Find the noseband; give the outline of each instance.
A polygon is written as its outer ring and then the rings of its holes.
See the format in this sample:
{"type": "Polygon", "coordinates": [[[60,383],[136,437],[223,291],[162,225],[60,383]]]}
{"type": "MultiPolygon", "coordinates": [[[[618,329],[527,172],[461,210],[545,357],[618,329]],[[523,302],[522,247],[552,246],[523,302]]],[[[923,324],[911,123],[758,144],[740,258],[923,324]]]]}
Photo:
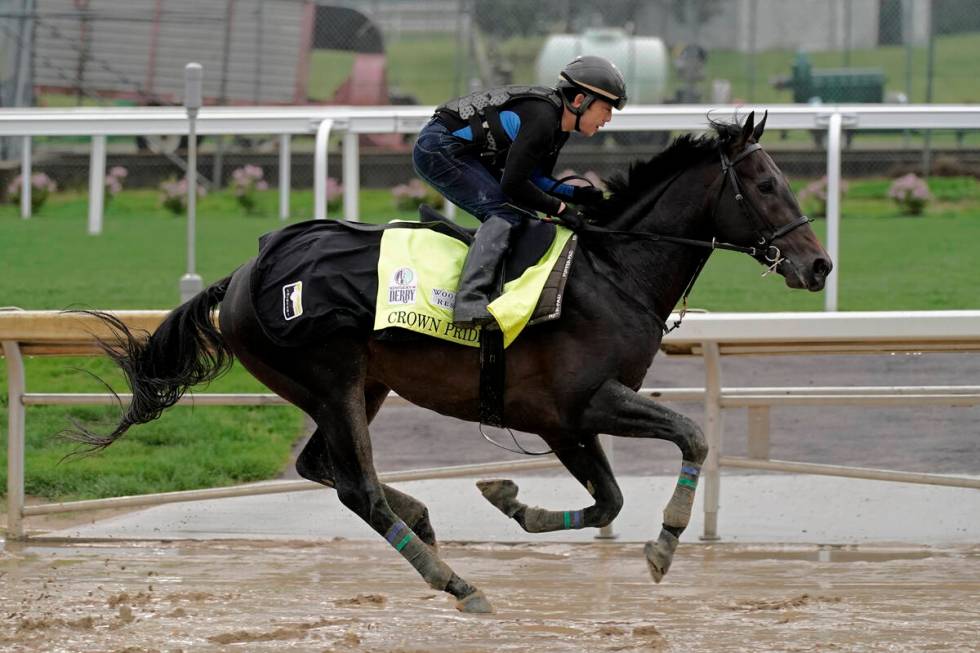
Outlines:
{"type": "Polygon", "coordinates": [[[756,223],[756,230],[759,240],[757,244],[758,252],[749,255],[755,256],[761,255],[770,265],[764,275],[774,271],[785,258],[781,254],[780,249],[773,244],[775,240],[788,234],[799,227],[812,221],[812,219],[802,214],[797,220],[776,229],[765,217],[742,191],[737,172],[735,168],[736,164],[762,148],[759,143],[751,143],[733,158],[729,159],[723,148],[719,147],[722,174],[724,177],[718,191],[713,212],[713,220],[725,185],[730,183],[735,193],[735,200],[744,217],[749,221],[756,223]]]}

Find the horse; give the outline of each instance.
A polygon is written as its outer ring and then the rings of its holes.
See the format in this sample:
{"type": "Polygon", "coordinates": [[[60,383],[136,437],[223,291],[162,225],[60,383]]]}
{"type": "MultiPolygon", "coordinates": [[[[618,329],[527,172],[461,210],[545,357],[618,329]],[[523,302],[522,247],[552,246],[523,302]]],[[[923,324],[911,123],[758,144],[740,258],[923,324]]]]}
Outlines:
{"type": "MultiPolygon", "coordinates": [[[[530,533],[602,527],[613,521],[624,499],[597,436],[602,433],[623,437],[664,439],[676,444],[682,454],[678,482],[666,506],[659,536],[645,544],[644,553],[653,580],[659,582],[670,567],[680,536],[689,523],[698,477],[709,450],[703,432],[692,420],[636,393],[658,350],[672,309],[686,297],[713,249],[742,251],[782,276],[790,288],[820,291],[833,265],[802,213],[785,177],[760,143],[766,116],[756,125],[754,111],[740,124],[708,120],[712,129],[703,135],[682,135],[662,152],[610,178],[606,201],[586,214],[596,224],[578,232],[579,246],[566,284],[560,320],[529,326],[507,350],[504,403],[505,426],[538,435],[595,500],[589,507],[558,511],[527,505],[518,499],[518,485],[507,479],[477,481],[484,498],[530,533]]],[[[394,547],[432,588],[452,594],[461,612],[493,613],[489,599],[442,560],[426,506],[416,498],[380,482],[372,460],[369,424],[392,389],[413,404],[472,423],[480,419],[479,350],[436,339],[383,340],[370,331],[342,327],[309,345],[288,347],[274,342],[263,332],[249,295],[252,260],[172,311],[153,334],[134,334],[112,314],[92,311],[113,329],[117,340],[102,345],[123,371],[134,395],[114,430],[105,436],[78,426],[74,437],[95,451],[109,445],[132,426],[156,419],[192,386],[218,378],[236,359],[267,387],[311,416],[317,427],[295,463],[300,476],[335,489],[340,501],[394,547]],[[216,326],[211,312],[220,307],[216,326]]]]}

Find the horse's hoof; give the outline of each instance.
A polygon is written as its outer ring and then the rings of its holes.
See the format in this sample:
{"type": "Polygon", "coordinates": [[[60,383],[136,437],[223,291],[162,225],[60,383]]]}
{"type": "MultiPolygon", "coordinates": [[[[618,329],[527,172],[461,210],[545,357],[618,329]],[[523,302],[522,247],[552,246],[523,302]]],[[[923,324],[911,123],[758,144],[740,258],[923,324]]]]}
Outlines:
{"type": "Polygon", "coordinates": [[[461,599],[457,600],[456,607],[461,612],[473,614],[491,614],[496,612],[482,591],[477,590],[461,599]]]}
{"type": "Polygon", "coordinates": [[[666,532],[662,532],[658,540],[647,542],[644,548],[644,553],[653,581],[659,584],[669,570],[678,541],[676,537],[671,534],[666,532]]]}
{"type": "Polygon", "coordinates": [[[485,498],[507,516],[512,517],[522,506],[516,499],[519,488],[513,481],[505,479],[496,479],[492,480],[487,480],[477,481],[477,486],[485,498]]]}

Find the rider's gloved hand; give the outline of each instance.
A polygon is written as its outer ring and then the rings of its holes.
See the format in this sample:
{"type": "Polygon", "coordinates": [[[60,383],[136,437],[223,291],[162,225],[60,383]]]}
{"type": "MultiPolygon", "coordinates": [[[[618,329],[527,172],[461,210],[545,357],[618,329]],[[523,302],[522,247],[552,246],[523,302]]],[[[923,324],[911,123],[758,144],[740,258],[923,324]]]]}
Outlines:
{"type": "Polygon", "coordinates": [[[586,223],[586,218],[582,213],[566,204],[562,210],[557,214],[561,224],[575,231],[582,229],[586,223]]]}
{"type": "Polygon", "coordinates": [[[604,200],[604,192],[599,188],[592,186],[576,186],[572,192],[572,202],[582,205],[589,206],[594,206],[600,203],[604,200]]]}

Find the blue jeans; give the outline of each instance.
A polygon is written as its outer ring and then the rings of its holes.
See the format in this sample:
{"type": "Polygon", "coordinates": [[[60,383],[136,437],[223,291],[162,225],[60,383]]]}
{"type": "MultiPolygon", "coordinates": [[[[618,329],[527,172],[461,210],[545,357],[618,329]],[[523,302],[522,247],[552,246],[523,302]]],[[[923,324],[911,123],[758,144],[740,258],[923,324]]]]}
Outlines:
{"type": "Polygon", "coordinates": [[[498,216],[515,226],[522,220],[521,214],[505,205],[511,201],[502,191],[500,183],[488,169],[483,166],[476,152],[462,152],[471,142],[452,135],[448,128],[434,118],[421,130],[413,151],[413,162],[416,173],[450,201],[471,214],[482,222],[492,216],[498,216]]]}

